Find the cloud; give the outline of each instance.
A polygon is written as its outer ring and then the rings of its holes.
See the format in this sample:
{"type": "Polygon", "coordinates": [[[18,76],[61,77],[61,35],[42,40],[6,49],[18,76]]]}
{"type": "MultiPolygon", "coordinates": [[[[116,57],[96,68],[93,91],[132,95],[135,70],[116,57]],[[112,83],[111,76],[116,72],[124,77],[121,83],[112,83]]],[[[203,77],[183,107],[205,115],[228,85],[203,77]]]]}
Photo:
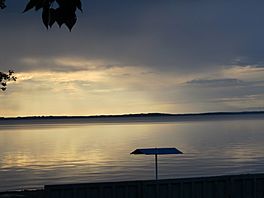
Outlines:
{"type": "Polygon", "coordinates": [[[64,72],[69,72],[88,71],[101,71],[109,69],[116,67],[121,67],[120,65],[112,63],[113,64],[105,63],[105,62],[101,60],[87,59],[83,57],[80,57],[63,56],[59,57],[48,57],[50,58],[42,57],[26,57],[21,59],[19,64],[23,66],[25,71],[43,71],[64,72]]]}
{"type": "Polygon", "coordinates": [[[240,67],[244,67],[259,68],[263,68],[264,66],[264,61],[261,55],[259,58],[258,56],[254,55],[255,56],[238,57],[233,61],[233,65],[239,66],[240,67]]]}
{"type": "MultiPolygon", "coordinates": [[[[19,80],[14,84],[10,84],[4,101],[8,103],[11,98],[20,106],[17,114],[72,114],[82,114],[111,112],[120,113],[150,111],[187,112],[236,109],[262,106],[261,97],[250,97],[262,95],[264,87],[263,79],[264,73],[263,66],[264,60],[263,56],[264,14],[263,10],[264,4],[262,0],[251,1],[247,0],[216,0],[184,1],[136,0],[132,1],[110,0],[91,0],[83,1],[84,13],[78,13],[78,22],[71,33],[65,28],[60,29],[55,26],[47,31],[41,21],[41,12],[30,12],[22,15],[19,11],[24,9],[24,3],[16,0],[9,0],[9,8],[0,13],[0,21],[2,28],[0,33],[1,43],[0,71],[6,71],[11,68],[15,70],[19,80]]],[[[9,112],[13,108],[12,114],[15,115],[16,107],[11,105],[5,112],[9,112]]]]}
{"type": "Polygon", "coordinates": [[[235,66],[230,67],[222,70],[222,74],[223,76],[232,77],[238,78],[244,81],[248,81],[260,83],[263,81],[264,69],[261,67],[256,67],[255,65],[239,66],[235,65],[235,66]]]}
{"type": "Polygon", "coordinates": [[[220,87],[227,86],[241,86],[246,85],[246,83],[240,80],[236,79],[196,79],[186,82],[187,85],[191,85],[206,86],[220,87]]]}
{"type": "MultiPolygon", "coordinates": [[[[77,56],[88,59],[97,60],[103,60],[110,64],[117,63],[121,65],[131,65],[141,67],[148,67],[164,71],[172,71],[180,73],[196,73],[218,69],[224,66],[229,67],[237,57],[250,57],[251,62],[263,62],[262,54],[263,48],[262,37],[264,30],[262,23],[264,14],[261,10],[264,6],[264,1],[251,2],[247,0],[235,0],[211,1],[205,0],[197,2],[193,1],[148,1],[132,1],[124,2],[117,0],[109,2],[105,0],[98,2],[94,0],[84,2],[85,13],[79,14],[79,20],[74,30],[70,33],[65,29],[54,28],[48,31],[43,28],[39,17],[39,13],[15,14],[1,18],[1,24],[9,28],[4,28],[0,35],[3,39],[1,50],[4,59],[0,60],[0,64],[6,69],[13,65],[16,70],[23,71],[28,67],[16,62],[29,56],[46,58],[66,56],[71,57],[77,56]]],[[[34,66],[44,68],[43,64],[34,66]]],[[[17,2],[11,1],[10,7],[17,2]]]]}

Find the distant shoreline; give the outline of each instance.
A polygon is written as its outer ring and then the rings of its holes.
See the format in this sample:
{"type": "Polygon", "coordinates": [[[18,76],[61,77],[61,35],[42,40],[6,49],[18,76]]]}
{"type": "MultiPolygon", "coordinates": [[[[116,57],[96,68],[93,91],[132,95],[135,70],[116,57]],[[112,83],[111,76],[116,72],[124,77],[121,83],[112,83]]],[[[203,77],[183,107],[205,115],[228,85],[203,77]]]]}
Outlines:
{"type": "Polygon", "coordinates": [[[223,112],[188,114],[169,114],[157,113],[135,114],[113,115],[109,115],[87,116],[42,116],[20,117],[15,118],[11,117],[4,118],[6,117],[0,117],[0,124],[38,124],[72,124],[77,123],[75,124],[86,123],[131,123],[136,122],[134,123],[147,122],[164,122],[197,121],[220,120],[226,120],[249,119],[264,119],[264,111],[253,111],[249,112],[223,112]]]}

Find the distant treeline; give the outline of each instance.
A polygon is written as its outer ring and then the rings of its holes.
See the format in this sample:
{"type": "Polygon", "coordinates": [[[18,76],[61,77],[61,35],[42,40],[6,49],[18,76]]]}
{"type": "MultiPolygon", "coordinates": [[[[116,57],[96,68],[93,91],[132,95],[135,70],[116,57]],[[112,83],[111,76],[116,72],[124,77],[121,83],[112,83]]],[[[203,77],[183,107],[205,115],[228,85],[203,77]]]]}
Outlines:
{"type": "Polygon", "coordinates": [[[144,118],[165,117],[183,117],[181,118],[188,117],[201,117],[216,116],[221,115],[221,116],[242,115],[254,115],[259,114],[257,115],[263,114],[264,116],[264,111],[248,111],[244,112],[217,112],[199,113],[179,114],[158,113],[147,113],[133,114],[113,115],[103,115],[83,116],[37,116],[17,117],[0,117],[0,120],[27,120],[56,119],[81,119],[110,118],[144,118]]]}

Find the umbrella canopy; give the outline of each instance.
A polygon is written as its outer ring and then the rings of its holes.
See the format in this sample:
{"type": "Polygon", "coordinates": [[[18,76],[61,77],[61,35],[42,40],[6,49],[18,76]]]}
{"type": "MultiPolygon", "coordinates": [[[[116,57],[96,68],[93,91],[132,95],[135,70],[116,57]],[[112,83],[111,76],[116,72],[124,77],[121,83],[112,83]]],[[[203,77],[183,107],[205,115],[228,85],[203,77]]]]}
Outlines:
{"type": "Polygon", "coordinates": [[[137,155],[138,154],[151,155],[155,155],[155,166],[156,180],[158,180],[158,163],[157,156],[160,155],[177,154],[184,154],[181,151],[175,148],[139,148],[141,149],[137,149],[130,153],[131,154],[137,155]]]}
{"type": "Polygon", "coordinates": [[[159,155],[176,154],[183,154],[182,152],[175,148],[139,148],[141,149],[137,149],[130,153],[131,154],[137,154],[154,155],[159,155]]]}

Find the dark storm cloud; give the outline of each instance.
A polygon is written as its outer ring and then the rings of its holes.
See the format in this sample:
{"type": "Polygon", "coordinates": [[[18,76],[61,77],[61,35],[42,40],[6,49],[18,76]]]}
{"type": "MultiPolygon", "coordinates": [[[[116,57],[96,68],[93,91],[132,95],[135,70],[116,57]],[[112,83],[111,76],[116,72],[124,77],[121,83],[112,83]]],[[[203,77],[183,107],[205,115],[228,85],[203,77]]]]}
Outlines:
{"type": "Polygon", "coordinates": [[[253,54],[253,55],[245,57],[239,57],[233,61],[233,64],[237,66],[244,67],[261,68],[263,68],[264,66],[264,62],[262,53],[261,55],[259,54],[260,55],[256,54],[253,54]]]}
{"type": "Polygon", "coordinates": [[[242,81],[243,80],[233,79],[209,79],[211,80],[205,79],[194,79],[196,80],[192,80],[185,83],[188,85],[191,85],[206,86],[222,87],[227,86],[240,86],[247,85],[247,83],[242,81]]]}
{"type": "MultiPolygon", "coordinates": [[[[14,65],[16,70],[33,69],[47,67],[42,65],[29,65],[23,64],[19,61],[26,57],[38,57],[47,58],[61,56],[73,56],[84,57],[88,59],[100,59],[112,64],[143,66],[152,67],[159,70],[170,70],[178,72],[200,72],[217,69],[221,66],[228,66],[233,64],[237,57],[247,57],[253,65],[264,61],[261,55],[264,49],[263,41],[264,27],[264,2],[259,0],[253,2],[249,0],[218,0],[214,1],[202,0],[198,1],[144,0],[125,1],[117,0],[90,0],[83,1],[84,13],[79,13],[79,21],[71,33],[64,28],[59,30],[55,27],[47,32],[41,23],[41,13],[37,13],[15,14],[12,9],[1,14],[0,22],[2,26],[0,34],[1,40],[1,57],[0,61],[1,69],[7,69],[14,65]]],[[[18,2],[13,0],[8,2],[10,7],[18,2]]],[[[24,6],[21,1],[15,10],[20,6],[22,11],[24,6]]]]}

